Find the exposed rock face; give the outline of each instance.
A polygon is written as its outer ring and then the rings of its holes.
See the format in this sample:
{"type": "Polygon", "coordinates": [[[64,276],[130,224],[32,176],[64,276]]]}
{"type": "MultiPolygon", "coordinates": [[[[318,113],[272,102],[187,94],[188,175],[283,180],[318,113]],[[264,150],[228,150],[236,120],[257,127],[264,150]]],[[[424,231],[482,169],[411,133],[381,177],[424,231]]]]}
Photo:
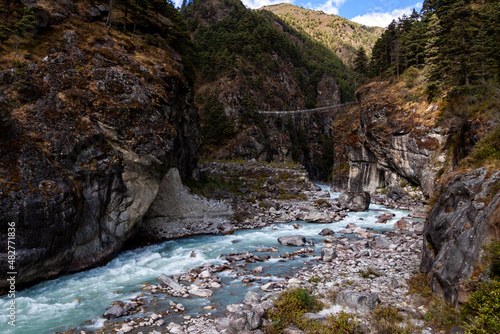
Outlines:
{"type": "MultiPolygon", "coordinates": [[[[22,63],[21,70],[11,69],[0,70],[1,103],[10,107],[0,109],[0,150],[2,157],[0,164],[0,217],[2,226],[8,222],[16,222],[16,268],[18,273],[17,286],[20,287],[64,273],[77,271],[101,264],[109,260],[132,234],[155,198],[163,175],[173,166],[177,166],[183,178],[190,176],[196,164],[200,140],[199,117],[193,105],[191,89],[183,76],[182,58],[173,51],[153,47],[155,55],[144,57],[133,52],[128,52],[122,41],[106,35],[104,25],[94,24],[95,39],[89,40],[77,30],[67,32],[67,27],[53,26],[52,37],[58,39],[55,47],[22,63]]],[[[0,258],[0,270],[7,273],[5,243],[0,258]]],[[[2,240],[7,240],[5,227],[0,233],[2,240]]],[[[3,280],[0,288],[6,286],[3,280]]]]}
{"type": "Polygon", "coordinates": [[[230,231],[231,227],[228,221],[234,213],[230,206],[222,201],[203,199],[190,193],[188,188],[183,185],[177,168],[172,168],[164,177],[160,185],[158,193],[140,227],[139,237],[147,236],[147,240],[153,240],[157,241],[199,234],[211,234],[226,233],[230,231]]]}
{"type": "Polygon", "coordinates": [[[359,133],[360,141],[356,149],[349,149],[347,152],[351,167],[349,178],[349,189],[357,191],[365,190],[373,193],[378,187],[398,188],[401,180],[407,181],[413,184],[421,186],[425,194],[430,195],[434,192],[434,182],[437,168],[431,168],[436,165],[432,160],[435,150],[439,144],[444,142],[445,137],[441,134],[439,129],[434,129],[422,127],[422,133],[419,138],[414,132],[404,131],[392,128],[385,111],[374,108],[372,109],[363,109],[360,122],[360,129],[359,133]]]}
{"type": "Polygon", "coordinates": [[[348,209],[352,211],[364,211],[368,210],[370,203],[370,194],[367,192],[345,192],[340,195],[339,200],[339,205],[344,209],[348,209]]]}
{"type": "Polygon", "coordinates": [[[488,168],[480,168],[465,174],[457,174],[442,188],[438,203],[431,210],[424,232],[425,237],[421,270],[432,274],[432,288],[438,294],[444,297],[446,301],[456,305],[464,300],[468,293],[461,284],[470,277],[481,260],[481,246],[493,239],[500,240],[500,194],[498,190],[500,183],[500,171],[490,175],[488,168]]]}
{"type": "Polygon", "coordinates": [[[446,141],[448,129],[436,127],[434,122],[428,120],[434,118],[439,106],[421,102],[409,110],[400,102],[406,98],[400,95],[405,88],[383,82],[375,82],[363,88],[359,93],[362,100],[360,104],[350,107],[349,114],[359,116],[351,120],[351,133],[343,129],[345,135],[337,137],[341,143],[345,144],[345,151],[336,158],[341,162],[345,159],[349,167],[347,185],[344,173],[339,169],[339,175],[333,178],[335,190],[367,191],[373,194],[380,188],[385,188],[389,197],[397,199],[405,195],[399,187],[403,183],[421,187],[423,192],[427,197],[432,196],[437,172],[440,168],[439,163],[445,162],[445,155],[438,150],[446,141]]]}

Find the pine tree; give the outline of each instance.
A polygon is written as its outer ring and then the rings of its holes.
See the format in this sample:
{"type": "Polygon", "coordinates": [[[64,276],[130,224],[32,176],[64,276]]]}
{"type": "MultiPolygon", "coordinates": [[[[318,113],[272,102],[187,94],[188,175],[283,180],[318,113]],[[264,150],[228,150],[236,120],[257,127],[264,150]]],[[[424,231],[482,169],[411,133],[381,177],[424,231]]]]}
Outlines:
{"type": "Polygon", "coordinates": [[[365,49],[361,46],[356,52],[355,58],[354,61],[354,69],[361,77],[363,82],[368,72],[368,57],[367,57],[365,49]]]}
{"type": "Polygon", "coordinates": [[[31,8],[25,7],[23,13],[23,15],[20,20],[15,23],[13,29],[16,35],[16,56],[19,50],[20,39],[25,37],[28,32],[32,31],[35,27],[35,17],[31,8]]]}
{"type": "Polygon", "coordinates": [[[439,91],[441,75],[439,66],[440,62],[440,40],[441,28],[439,19],[436,14],[431,14],[428,18],[427,43],[426,42],[425,53],[426,58],[425,60],[427,69],[428,91],[429,98],[432,99],[437,95],[439,91]]]}
{"type": "Polygon", "coordinates": [[[441,60],[440,65],[442,73],[446,73],[446,83],[452,85],[470,85],[472,66],[472,46],[474,38],[474,23],[471,16],[472,10],[467,0],[442,0],[436,13],[439,18],[442,30],[439,36],[441,47],[441,60]]]}

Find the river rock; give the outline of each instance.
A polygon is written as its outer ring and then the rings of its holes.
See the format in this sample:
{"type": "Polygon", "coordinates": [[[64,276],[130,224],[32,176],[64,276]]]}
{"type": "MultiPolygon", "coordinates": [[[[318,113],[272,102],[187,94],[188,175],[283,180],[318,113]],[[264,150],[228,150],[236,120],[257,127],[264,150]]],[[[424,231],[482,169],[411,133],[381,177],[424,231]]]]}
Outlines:
{"type": "Polygon", "coordinates": [[[238,332],[242,331],[242,330],[246,329],[247,325],[247,316],[245,312],[241,311],[237,311],[230,316],[229,325],[230,328],[238,332]]]}
{"type": "Polygon", "coordinates": [[[425,206],[421,205],[418,206],[413,208],[412,208],[411,212],[409,215],[410,217],[419,218],[427,218],[428,214],[427,208],[425,206]]]}
{"type": "Polygon", "coordinates": [[[337,257],[337,252],[332,248],[327,247],[323,247],[321,251],[321,260],[324,262],[330,262],[337,257]]]}
{"type": "Polygon", "coordinates": [[[375,222],[380,224],[384,223],[387,223],[388,220],[393,219],[391,218],[395,215],[391,213],[385,213],[377,217],[379,219],[375,222]]]}
{"type": "Polygon", "coordinates": [[[370,194],[367,192],[346,192],[341,194],[338,200],[340,207],[344,209],[348,209],[352,211],[364,211],[368,210],[370,203],[370,194]]]}
{"type": "Polygon", "coordinates": [[[173,322],[170,322],[166,329],[170,332],[168,333],[179,334],[184,333],[184,329],[183,326],[180,325],[173,322]]]}
{"type": "Polygon", "coordinates": [[[359,227],[357,224],[353,223],[350,223],[346,225],[346,229],[350,229],[353,230],[359,227]]]}
{"type": "Polygon", "coordinates": [[[247,325],[247,329],[252,330],[254,330],[258,328],[262,325],[262,318],[258,311],[252,310],[246,312],[247,325]]]}
{"type": "Polygon", "coordinates": [[[306,245],[306,239],[304,236],[298,235],[293,235],[289,236],[285,236],[278,238],[278,242],[283,245],[294,246],[298,246],[300,247],[306,245]]]}
{"type": "Polygon", "coordinates": [[[248,291],[245,296],[244,301],[244,303],[251,305],[255,305],[259,304],[262,298],[262,295],[254,291],[248,291]]]}
{"type": "Polygon", "coordinates": [[[326,228],[322,230],[319,234],[319,235],[324,236],[333,235],[335,232],[332,230],[328,228],[326,228]]]}
{"type": "Polygon", "coordinates": [[[303,314],[303,318],[305,318],[309,320],[320,321],[326,321],[326,317],[320,314],[314,313],[308,313],[310,312],[303,314]]]}
{"type": "Polygon", "coordinates": [[[303,218],[301,219],[309,223],[324,223],[324,224],[333,222],[332,221],[332,216],[331,218],[328,212],[321,212],[317,210],[312,210],[305,214],[303,218]]]}
{"type": "Polygon", "coordinates": [[[391,240],[388,238],[384,236],[376,236],[372,244],[372,247],[377,248],[389,248],[392,244],[391,240]]]}
{"type": "Polygon", "coordinates": [[[184,290],[184,287],[166,275],[165,274],[161,274],[157,279],[161,281],[169,287],[175,291],[175,290],[179,291],[180,290],[184,290]]]}
{"type": "Polygon", "coordinates": [[[213,291],[208,289],[201,289],[199,288],[195,285],[191,285],[189,291],[188,289],[189,294],[197,297],[206,298],[210,297],[213,295],[213,291]]]}
{"type": "Polygon", "coordinates": [[[231,313],[239,312],[243,310],[245,306],[246,305],[240,304],[231,304],[226,306],[226,310],[231,313]]]}
{"type": "Polygon", "coordinates": [[[118,305],[113,305],[112,307],[108,308],[105,312],[103,316],[108,319],[113,319],[118,318],[126,314],[126,310],[122,307],[118,305]]]}
{"type": "Polygon", "coordinates": [[[397,230],[401,230],[406,231],[410,230],[411,226],[411,224],[407,221],[404,219],[400,219],[394,224],[393,228],[397,230]]]}
{"type": "Polygon", "coordinates": [[[381,301],[376,293],[368,292],[360,292],[349,290],[340,290],[335,300],[336,304],[348,307],[357,311],[363,314],[369,313],[371,309],[374,309],[381,301]]]}

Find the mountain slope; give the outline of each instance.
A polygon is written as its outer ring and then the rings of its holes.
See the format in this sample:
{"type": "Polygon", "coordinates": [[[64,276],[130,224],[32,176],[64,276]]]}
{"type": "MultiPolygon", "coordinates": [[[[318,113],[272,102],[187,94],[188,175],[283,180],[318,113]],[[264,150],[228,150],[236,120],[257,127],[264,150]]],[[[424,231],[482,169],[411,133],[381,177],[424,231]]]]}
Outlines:
{"type": "MultiPolygon", "coordinates": [[[[186,77],[186,66],[178,48],[191,42],[176,8],[161,2],[149,1],[140,14],[125,16],[121,7],[116,4],[110,30],[105,23],[109,10],[107,1],[83,1],[62,4],[54,0],[42,0],[26,7],[19,1],[9,3],[10,15],[0,47],[0,156],[0,207],[1,239],[7,240],[7,221],[16,226],[16,289],[38,281],[100,265],[111,259],[134,232],[156,196],[162,178],[171,167],[177,167],[184,178],[188,178],[196,166],[200,139],[199,117],[193,102],[192,88],[186,77]],[[9,29],[24,18],[26,31],[9,29]],[[127,20],[134,20],[134,25],[128,25],[127,20]]],[[[1,244],[0,269],[7,273],[7,242],[1,244]]],[[[0,289],[8,285],[2,281],[0,289]]]]}
{"type": "Polygon", "coordinates": [[[337,54],[346,64],[352,65],[356,50],[362,46],[367,52],[369,56],[375,42],[385,29],[377,27],[369,27],[350,21],[347,19],[339,16],[327,14],[321,11],[317,11],[300,7],[286,3],[275,5],[265,6],[260,9],[272,12],[281,18],[287,23],[299,30],[306,32],[316,40],[324,44],[337,54]]]}
{"type": "Polygon", "coordinates": [[[206,2],[197,0],[190,3],[182,12],[192,32],[194,43],[197,49],[199,67],[196,91],[196,102],[202,114],[202,128],[205,139],[204,157],[231,159],[240,158],[273,161],[297,161],[305,165],[312,176],[323,178],[329,174],[328,168],[320,167],[319,148],[330,135],[331,122],[322,117],[266,118],[257,114],[255,110],[290,110],[332,105],[354,98],[353,72],[330,50],[304,33],[296,30],[271,12],[247,10],[239,0],[213,1],[206,2]]]}

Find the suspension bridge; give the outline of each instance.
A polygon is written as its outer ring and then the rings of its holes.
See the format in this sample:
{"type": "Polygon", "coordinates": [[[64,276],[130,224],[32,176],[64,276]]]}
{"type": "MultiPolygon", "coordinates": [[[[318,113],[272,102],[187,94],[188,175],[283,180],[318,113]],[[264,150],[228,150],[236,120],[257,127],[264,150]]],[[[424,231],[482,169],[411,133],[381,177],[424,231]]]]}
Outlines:
{"type": "Polygon", "coordinates": [[[339,108],[357,103],[358,102],[348,102],[346,103],[345,103],[329,106],[317,108],[309,109],[294,110],[280,111],[257,111],[257,113],[267,115],[284,115],[303,114],[308,113],[319,112],[329,110],[334,110],[339,108]]]}

